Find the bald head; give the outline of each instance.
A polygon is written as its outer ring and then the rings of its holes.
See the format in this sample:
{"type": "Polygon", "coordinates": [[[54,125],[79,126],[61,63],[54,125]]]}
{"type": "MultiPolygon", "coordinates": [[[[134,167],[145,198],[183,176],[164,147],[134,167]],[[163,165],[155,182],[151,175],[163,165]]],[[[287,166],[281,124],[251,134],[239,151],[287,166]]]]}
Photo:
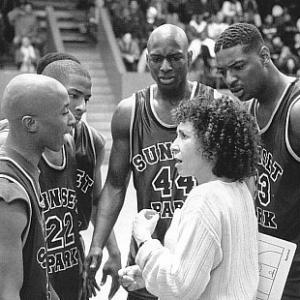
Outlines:
{"type": "Polygon", "coordinates": [[[63,85],[56,80],[47,76],[34,74],[22,74],[16,76],[9,82],[4,91],[3,98],[1,105],[1,110],[5,117],[11,122],[13,122],[26,115],[35,116],[39,116],[47,114],[48,110],[54,106],[63,98],[68,98],[67,92],[63,85]]]}
{"type": "Polygon", "coordinates": [[[189,45],[187,36],[186,35],[185,31],[181,28],[175,25],[169,24],[165,24],[158,27],[154,30],[152,32],[150,35],[148,40],[147,47],[148,52],[150,51],[153,45],[154,44],[159,41],[163,41],[169,39],[175,40],[178,44],[180,44],[183,50],[187,50],[189,45]]]}
{"type": "Polygon", "coordinates": [[[68,82],[69,78],[69,74],[77,74],[85,77],[89,79],[91,79],[89,72],[80,64],[75,61],[69,59],[63,60],[54,61],[47,65],[41,74],[54,78],[60,82],[65,86],[68,82]]]}

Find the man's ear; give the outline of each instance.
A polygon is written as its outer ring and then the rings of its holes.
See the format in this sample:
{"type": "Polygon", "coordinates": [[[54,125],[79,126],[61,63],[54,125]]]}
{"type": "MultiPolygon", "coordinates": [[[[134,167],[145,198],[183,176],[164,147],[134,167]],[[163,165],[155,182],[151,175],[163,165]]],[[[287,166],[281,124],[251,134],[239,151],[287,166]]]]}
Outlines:
{"type": "Polygon", "coordinates": [[[22,122],[23,126],[27,129],[28,132],[32,132],[32,133],[37,131],[38,127],[37,120],[35,120],[32,116],[28,115],[22,117],[22,122]]]}
{"type": "Polygon", "coordinates": [[[262,47],[259,54],[261,58],[263,64],[266,65],[270,62],[271,58],[270,56],[270,52],[268,47],[264,45],[263,47],[262,45],[262,47]]]}

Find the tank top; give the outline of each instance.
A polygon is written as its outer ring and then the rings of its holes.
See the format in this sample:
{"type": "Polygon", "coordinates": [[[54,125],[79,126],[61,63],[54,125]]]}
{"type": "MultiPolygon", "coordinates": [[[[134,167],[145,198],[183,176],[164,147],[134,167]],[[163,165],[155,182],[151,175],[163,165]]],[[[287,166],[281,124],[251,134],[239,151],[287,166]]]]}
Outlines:
{"type": "Polygon", "coordinates": [[[88,228],[89,222],[91,217],[93,198],[93,190],[95,175],[96,155],[92,131],[87,123],[81,120],[80,130],[76,126],[75,135],[75,149],[77,165],[76,176],[76,189],[78,201],[79,230],[84,230],[88,228]]]}
{"type": "Polygon", "coordinates": [[[79,237],[78,223],[77,202],[75,187],[75,177],[76,165],[74,147],[71,140],[66,140],[62,149],[63,157],[63,161],[60,166],[54,165],[43,155],[41,160],[39,166],[41,172],[39,181],[41,188],[41,202],[43,206],[43,211],[47,236],[48,258],[48,270],[50,282],[61,300],[77,299],[79,291],[82,263],[81,259],[82,247],[79,237]]]}
{"type": "MultiPolygon", "coordinates": [[[[289,296],[300,297],[300,191],[300,186],[299,182],[300,174],[300,157],[293,150],[290,143],[288,134],[289,130],[290,109],[295,102],[300,100],[300,87],[298,81],[295,81],[287,87],[273,112],[269,121],[264,128],[259,128],[262,141],[261,156],[259,167],[258,188],[255,203],[259,227],[260,232],[286,240],[297,244],[296,253],[288,277],[284,292],[284,296],[289,296]]],[[[250,111],[256,118],[257,100],[252,100],[250,107],[250,111]]]]}
{"type": "MultiPolygon", "coordinates": [[[[176,125],[169,125],[162,122],[156,114],[152,105],[154,84],[152,86],[137,92],[134,100],[135,102],[130,133],[131,131],[131,167],[133,175],[133,183],[136,190],[138,211],[147,208],[157,210],[160,214],[160,218],[152,237],[158,239],[163,243],[164,236],[171,222],[175,208],[181,208],[188,194],[196,184],[196,180],[192,177],[183,177],[178,175],[173,155],[170,148],[173,141],[176,137],[176,125]]],[[[190,99],[198,95],[207,95],[210,99],[214,94],[214,90],[207,86],[194,82],[190,99]]],[[[134,264],[137,248],[136,244],[132,238],[128,262],[129,265],[134,264]]],[[[144,288],[143,290],[133,292],[135,295],[142,294],[145,299],[151,297],[144,288]]]]}
{"type": "Polygon", "coordinates": [[[17,184],[26,192],[30,202],[29,203],[24,199],[28,208],[28,224],[29,224],[26,230],[25,230],[22,254],[23,260],[23,284],[20,293],[20,299],[25,300],[37,300],[50,299],[50,294],[49,281],[47,271],[47,248],[45,243],[44,224],[43,219],[40,213],[39,200],[40,191],[38,185],[29,173],[25,171],[21,165],[15,160],[1,153],[0,158],[0,177],[8,179],[8,180],[17,184]]]}

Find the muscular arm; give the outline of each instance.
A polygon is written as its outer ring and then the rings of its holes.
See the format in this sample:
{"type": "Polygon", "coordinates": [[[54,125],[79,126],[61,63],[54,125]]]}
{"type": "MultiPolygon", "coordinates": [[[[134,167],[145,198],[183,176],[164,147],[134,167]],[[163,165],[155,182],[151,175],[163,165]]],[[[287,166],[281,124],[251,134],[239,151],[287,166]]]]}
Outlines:
{"type": "Polygon", "coordinates": [[[90,252],[92,248],[103,248],[114,225],[124,202],[126,190],[127,188],[130,176],[130,156],[130,140],[129,136],[131,113],[133,103],[133,99],[124,99],[118,106],[113,116],[111,126],[113,142],[110,157],[107,178],[99,199],[97,210],[97,217],[90,252]]]}
{"type": "Polygon", "coordinates": [[[300,156],[300,97],[298,100],[291,108],[289,123],[289,141],[291,146],[293,150],[297,155],[299,158],[300,156]]]}
{"type": "Polygon", "coordinates": [[[21,299],[19,294],[23,283],[23,271],[22,248],[22,239],[21,237],[27,223],[27,215],[24,201],[20,200],[15,200],[11,203],[7,203],[0,198],[0,221],[1,219],[0,233],[0,299],[6,300],[15,299],[21,299]]]}

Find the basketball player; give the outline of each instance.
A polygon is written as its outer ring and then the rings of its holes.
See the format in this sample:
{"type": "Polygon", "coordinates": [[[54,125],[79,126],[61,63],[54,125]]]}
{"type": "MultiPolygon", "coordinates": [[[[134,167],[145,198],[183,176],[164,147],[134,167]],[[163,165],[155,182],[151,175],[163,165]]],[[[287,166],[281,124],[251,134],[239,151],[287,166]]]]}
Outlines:
{"type": "Polygon", "coordinates": [[[62,147],[65,134],[70,132],[74,122],[74,118],[68,109],[70,101],[66,90],[59,82],[46,76],[30,74],[23,74],[15,77],[10,81],[5,89],[0,109],[9,123],[8,135],[0,151],[0,217],[1,221],[0,238],[0,253],[1,257],[0,278],[0,299],[30,299],[34,300],[49,299],[59,299],[49,283],[47,271],[47,263],[46,256],[40,253],[39,249],[43,248],[45,252],[46,250],[43,218],[40,213],[40,189],[38,181],[39,171],[37,166],[42,154],[46,147],[54,151],[58,151],[62,147]]]}
{"type": "MultiPolygon", "coordinates": [[[[156,83],[134,94],[130,97],[121,101],[114,113],[111,124],[113,141],[111,152],[107,177],[98,207],[97,221],[89,254],[86,261],[90,276],[94,276],[101,262],[102,256],[102,249],[122,207],[131,172],[132,172],[134,185],[137,193],[137,206],[139,211],[145,208],[152,208],[160,213],[160,218],[153,237],[162,241],[172,218],[174,210],[182,206],[187,195],[195,184],[195,179],[191,177],[181,177],[177,174],[173,155],[170,149],[171,144],[176,136],[176,127],[172,112],[181,101],[186,101],[199,94],[206,94],[208,98],[213,96],[215,90],[196,82],[187,81],[187,74],[191,61],[192,52],[188,52],[188,40],[183,30],[174,25],[166,24],[154,30],[150,35],[147,47],[148,52],[147,59],[148,66],[152,76],[156,83]]],[[[143,289],[129,293],[128,299],[150,299],[155,298],[143,289]]],[[[134,264],[135,255],[137,250],[136,244],[132,241],[129,257],[129,264],[134,264]]]]}
{"type": "Polygon", "coordinates": [[[257,28],[253,25],[237,23],[226,29],[220,36],[216,42],[215,49],[218,66],[231,92],[242,101],[247,101],[251,112],[256,118],[263,144],[261,151],[256,201],[255,200],[256,210],[260,232],[296,243],[298,247],[288,276],[282,299],[300,299],[300,220],[299,216],[300,204],[300,187],[299,182],[300,162],[300,85],[297,79],[286,76],[277,69],[270,58],[270,52],[257,28]]]}
{"type": "MultiPolygon", "coordinates": [[[[79,225],[78,227],[79,231],[87,229],[90,221],[94,222],[96,205],[100,196],[101,188],[101,167],[104,157],[105,150],[104,149],[105,140],[97,131],[82,120],[82,116],[86,111],[86,106],[91,96],[91,78],[87,70],[80,64],[78,60],[69,54],[59,53],[51,53],[46,55],[39,61],[38,70],[44,74],[54,78],[61,82],[67,89],[71,100],[70,109],[74,115],[76,120],[74,137],[75,139],[75,150],[77,166],[75,184],[78,203],[79,225]]],[[[117,271],[121,268],[121,262],[119,249],[113,231],[106,245],[109,253],[109,258],[103,268],[102,284],[104,284],[108,275],[112,275],[112,283],[109,294],[110,299],[115,294],[119,287],[117,271]]],[[[95,294],[95,289],[89,292],[89,295],[95,294]]],[[[91,286],[97,287],[96,281],[91,286]]]]}

